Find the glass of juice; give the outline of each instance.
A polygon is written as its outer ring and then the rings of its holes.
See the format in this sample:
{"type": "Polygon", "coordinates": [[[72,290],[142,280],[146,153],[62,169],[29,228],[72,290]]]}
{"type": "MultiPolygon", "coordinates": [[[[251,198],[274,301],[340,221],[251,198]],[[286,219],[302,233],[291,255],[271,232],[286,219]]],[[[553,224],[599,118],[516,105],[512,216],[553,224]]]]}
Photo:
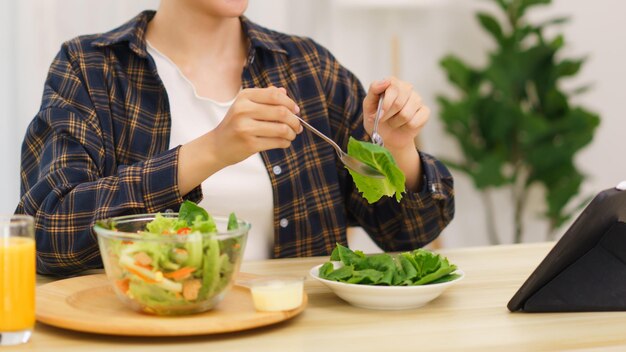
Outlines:
{"type": "Polygon", "coordinates": [[[34,230],[34,220],[31,216],[23,215],[0,215],[0,346],[13,345],[27,342],[30,338],[35,321],[35,280],[36,268],[34,230]]]}

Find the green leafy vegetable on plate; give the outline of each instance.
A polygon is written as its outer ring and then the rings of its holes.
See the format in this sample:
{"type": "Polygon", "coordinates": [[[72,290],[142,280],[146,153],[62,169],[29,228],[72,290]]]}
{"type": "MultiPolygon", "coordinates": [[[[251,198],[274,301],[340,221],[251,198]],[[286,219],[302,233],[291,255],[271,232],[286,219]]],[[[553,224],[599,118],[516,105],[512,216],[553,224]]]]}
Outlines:
{"type": "Polygon", "coordinates": [[[453,264],[449,263],[448,259],[440,255],[424,249],[417,249],[410,252],[404,252],[395,256],[385,253],[370,255],[366,256],[362,251],[353,251],[344,246],[337,244],[331,255],[330,260],[321,266],[319,270],[319,278],[347,283],[373,285],[396,286],[413,286],[440,283],[454,280],[460,276],[453,272],[458,268],[453,264]],[[337,261],[342,264],[336,269],[333,261],[337,261]]]}
{"type": "Polygon", "coordinates": [[[402,198],[402,194],[405,190],[405,177],[403,173],[396,163],[390,152],[385,148],[369,142],[359,141],[351,137],[349,138],[347,153],[377,170],[386,177],[382,178],[374,178],[363,175],[348,169],[358,190],[362,193],[364,198],[371,204],[377,201],[383,196],[394,196],[399,203],[402,198]]]}

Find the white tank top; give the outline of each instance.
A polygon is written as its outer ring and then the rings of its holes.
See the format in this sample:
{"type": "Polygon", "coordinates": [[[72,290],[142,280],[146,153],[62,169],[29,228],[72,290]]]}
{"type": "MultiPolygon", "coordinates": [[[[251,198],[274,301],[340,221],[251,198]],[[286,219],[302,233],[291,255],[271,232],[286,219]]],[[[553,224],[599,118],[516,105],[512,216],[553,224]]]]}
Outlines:
{"type": "MultiPolygon", "coordinates": [[[[203,199],[199,204],[211,214],[228,216],[229,212],[235,212],[237,216],[250,222],[252,227],[249,233],[243,260],[259,260],[271,258],[274,234],[273,221],[273,197],[271,181],[261,156],[258,152],[243,161],[220,170],[202,183],[203,199]]],[[[218,102],[198,95],[192,83],[171,60],[148,43],[147,50],[155,62],[159,76],[165,87],[168,96],[171,118],[170,149],[189,142],[214,129],[223,119],[234,100],[226,102],[218,102]]]]}

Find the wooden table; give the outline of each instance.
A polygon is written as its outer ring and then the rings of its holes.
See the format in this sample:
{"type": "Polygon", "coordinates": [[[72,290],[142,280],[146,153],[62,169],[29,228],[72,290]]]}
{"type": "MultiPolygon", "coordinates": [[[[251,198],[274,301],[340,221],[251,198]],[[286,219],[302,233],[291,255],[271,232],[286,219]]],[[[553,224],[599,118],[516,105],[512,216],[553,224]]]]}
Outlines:
{"type": "MultiPolygon", "coordinates": [[[[465,279],[423,308],[405,311],[371,311],[350,306],[337,297],[321,284],[312,279],[306,281],[305,288],[309,296],[309,306],[301,315],[289,321],[273,326],[244,332],[215,336],[164,338],[134,338],[94,335],[63,330],[41,324],[37,325],[30,343],[15,347],[1,348],[8,351],[17,350],[102,351],[106,350],[159,351],[169,350],[186,351],[425,351],[441,350],[462,351],[562,350],[571,349],[600,350],[626,350],[626,312],[539,314],[509,313],[505,304],[551,248],[552,244],[542,243],[447,250],[440,251],[467,273],[465,279]]],[[[326,260],[326,258],[286,259],[244,263],[242,271],[261,274],[306,274],[310,268],[326,260]]]]}

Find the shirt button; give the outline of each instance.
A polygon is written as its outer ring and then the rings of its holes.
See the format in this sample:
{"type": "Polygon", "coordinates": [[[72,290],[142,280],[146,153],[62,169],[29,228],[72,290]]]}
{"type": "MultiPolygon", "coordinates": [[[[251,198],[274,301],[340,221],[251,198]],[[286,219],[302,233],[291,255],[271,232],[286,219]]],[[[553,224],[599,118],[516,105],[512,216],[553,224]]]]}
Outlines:
{"type": "Polygon", "coordinates": [[[286,218],[282,218],[279,223],[282,228],[286,228],[288,226],[289,222],[286,218]]]}
{"type": "Polygon", "coordinates": [[[282,172],[282,170],[280,166],[277,165],[272,168],[274,174],[276,175],[280,175],[282,172]]]}

